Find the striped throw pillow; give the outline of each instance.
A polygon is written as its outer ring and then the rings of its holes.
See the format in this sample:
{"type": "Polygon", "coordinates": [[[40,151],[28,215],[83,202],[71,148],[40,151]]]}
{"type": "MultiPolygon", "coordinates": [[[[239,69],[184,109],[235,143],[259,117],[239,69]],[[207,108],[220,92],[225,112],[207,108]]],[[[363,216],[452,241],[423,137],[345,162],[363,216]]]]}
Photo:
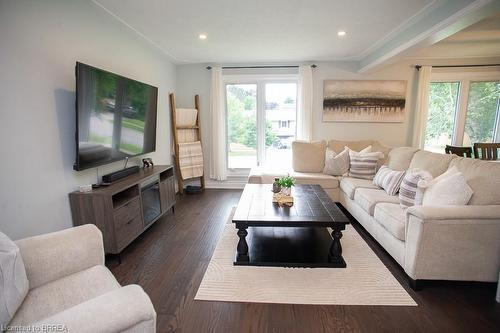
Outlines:
{"type": "Polygon", "coordinates": [[[372,180],[376,174],[377,168],[377,163],[382,154],[381,152],[358,153],[351,150],[349,152],[350,161],[350,165],[349,176],[355,178],[367,179],[372,180]]]}
{"type": "Polygon", "coordinates": [[[397,194],[400,188],[401,183],[405,174],[405,171],[399,171],[393,170],[388,167],[384,165],[378,170],[372,182],[377,186],[382,187],[388,194],[392,196],[397,194]]]}
{"type": "Polygon", "coordinates": [[[424,189],[418,187],[418,182],[421,180],[431,181],[433,177],[429,172],[422,170],[418,169],[414,169],[408,171],[405,175],[401,183],[399,193],[400,205],[404,208],[416,205],[422,205],[423,193],[424,189]]]}

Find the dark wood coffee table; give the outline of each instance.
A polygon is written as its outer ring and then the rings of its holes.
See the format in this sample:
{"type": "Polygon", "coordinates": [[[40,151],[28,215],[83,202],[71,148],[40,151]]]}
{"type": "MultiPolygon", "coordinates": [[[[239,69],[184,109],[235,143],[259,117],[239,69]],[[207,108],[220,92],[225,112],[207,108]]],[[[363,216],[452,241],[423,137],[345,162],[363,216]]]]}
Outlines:
{"type": "Polygon", "coordinates": [[[335,267],[346,268],[346,263],[342,256],[342,248],[341,244],[342,232],[350,221],[346,216],[319,185],[297,185],[291,189],[295,204],[291,207],[281,207],[276,203],[272,202],[271,184],[246,184],[232,221],[236,226],[239,239],[234,265],[293,267],[335,267]],[[331,236],[327,228],[332,228],[331,236]]]}

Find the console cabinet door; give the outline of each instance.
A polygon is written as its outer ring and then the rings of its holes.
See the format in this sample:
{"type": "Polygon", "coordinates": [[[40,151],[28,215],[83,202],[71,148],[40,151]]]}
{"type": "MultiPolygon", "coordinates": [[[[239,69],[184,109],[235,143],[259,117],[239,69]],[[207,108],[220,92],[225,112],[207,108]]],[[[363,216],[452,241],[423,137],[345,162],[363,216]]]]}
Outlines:
{"type": "Polygon", "coordinates": [[[175,181],[174,177],[170,177],[160,182],[160,188],[161,204],[162,212],[164,212],[171,208],[175,203],[175,181]]]}

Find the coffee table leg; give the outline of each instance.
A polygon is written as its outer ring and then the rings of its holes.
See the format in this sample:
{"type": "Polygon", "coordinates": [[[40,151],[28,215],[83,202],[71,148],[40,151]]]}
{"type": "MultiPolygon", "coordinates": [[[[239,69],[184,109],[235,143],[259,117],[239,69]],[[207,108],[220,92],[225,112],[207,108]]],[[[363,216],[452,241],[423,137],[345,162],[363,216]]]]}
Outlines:
{"type": "Polygon", "coordinates": [[[248,249],[248,245],[245,238],[248,234],[246,228],[239,228],[237,234],[239,237],[239,241],[237,247],[237,261],[240,262],[248,262],[249,260],[248,249]]]}
{"type": "Polygon", "coordinates": [[[334,229],[331,234],[333,239],[332,242],[329,252],[329,254],[328,258],[330,262],[335,263],[341,264],[345,265],[345,262],[342,256],[342,248],[340,240],[342,238],[342,234],[341,230],[335,229],[334,229]]]}

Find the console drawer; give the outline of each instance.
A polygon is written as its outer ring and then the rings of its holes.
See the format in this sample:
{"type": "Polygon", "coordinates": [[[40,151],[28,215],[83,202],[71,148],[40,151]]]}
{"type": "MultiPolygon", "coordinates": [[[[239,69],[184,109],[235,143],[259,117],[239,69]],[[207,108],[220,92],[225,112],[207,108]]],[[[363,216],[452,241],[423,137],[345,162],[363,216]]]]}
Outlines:
{"type": "Polygon", "coordinates": [[[137,197],[126,204],[119,208],[114,210],[114,214],[115,226],[116,227],[120,224],[121,224],[125,223],[129,221],[131,217],[135,217],[137,215],[141,213],[140,199],[141,198],[137,197]]]}
{"type": "Polygon", "coordinates": [[[118,209],[114,212],[114,216],[115,238],[117,247],[121,249],[127,245],[141,233],[143,229],[143,223],[141,211],[140,206],[140,199],[138,198],[133,200],[124,206],[118,209]]]}

